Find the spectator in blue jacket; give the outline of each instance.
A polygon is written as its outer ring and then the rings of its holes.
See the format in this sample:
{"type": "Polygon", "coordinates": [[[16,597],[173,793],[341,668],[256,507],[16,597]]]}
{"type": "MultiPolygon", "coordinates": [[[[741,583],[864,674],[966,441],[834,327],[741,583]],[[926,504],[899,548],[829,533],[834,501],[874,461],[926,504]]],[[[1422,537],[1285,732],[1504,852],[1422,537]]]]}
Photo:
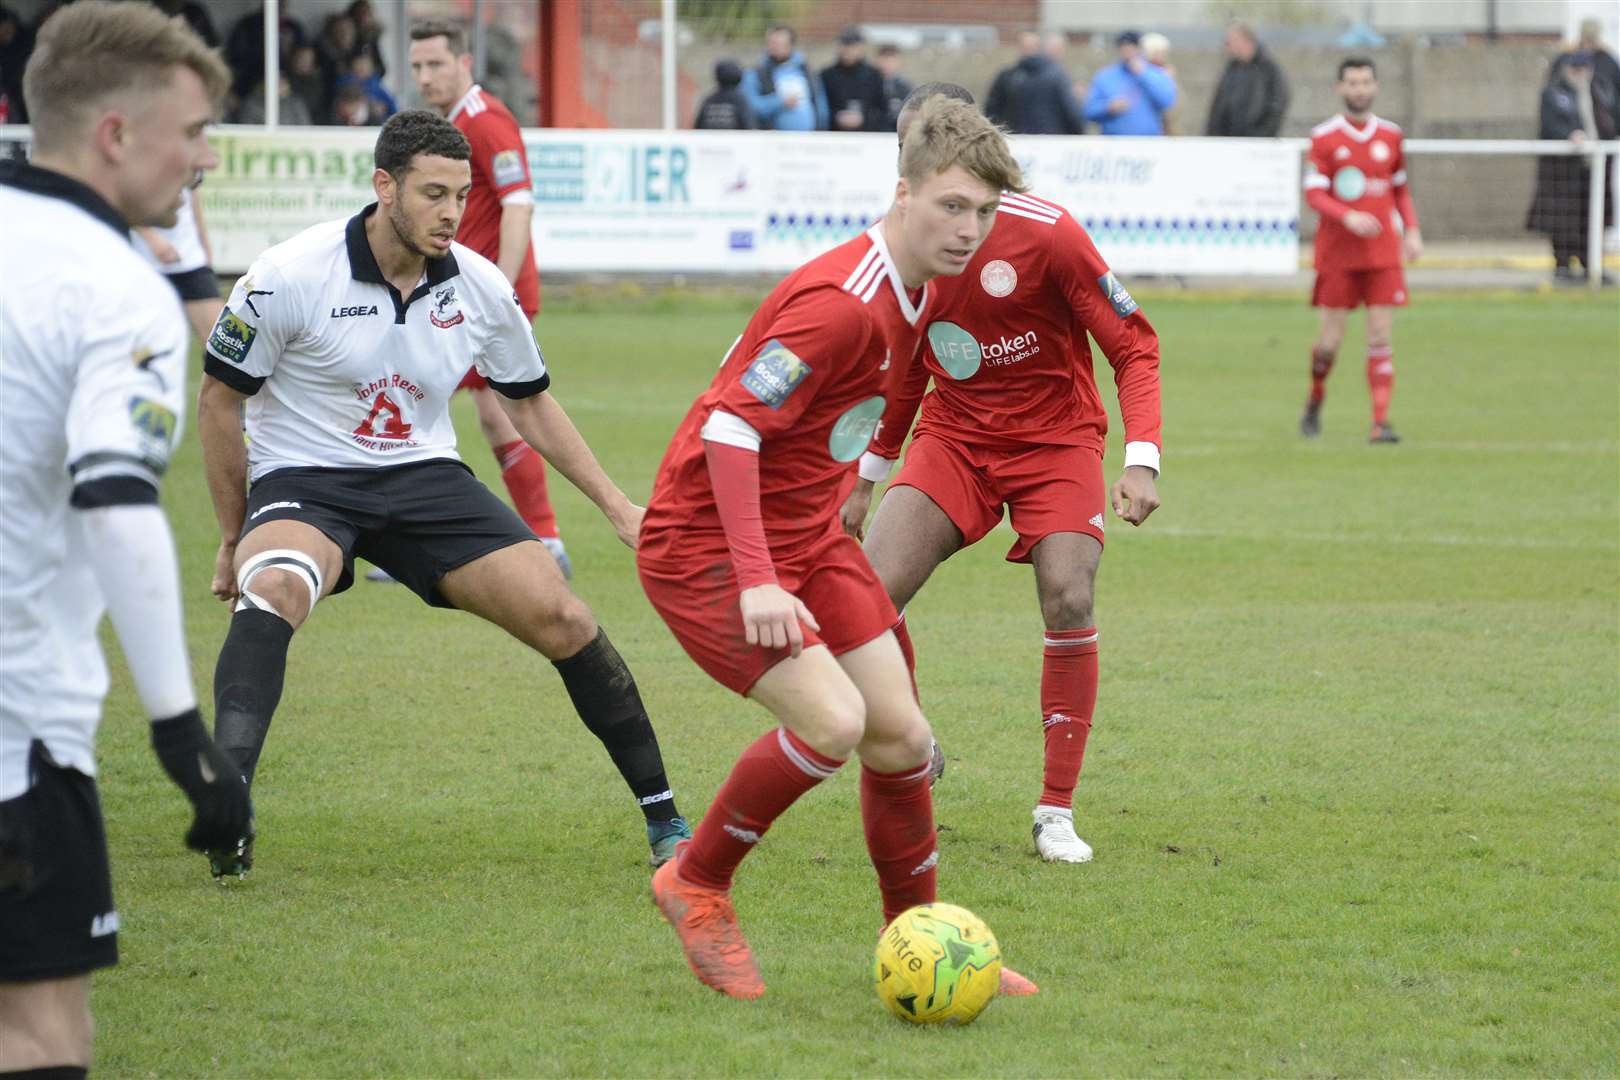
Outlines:
{"type": "Polygon", "coordinates": [[[744,72],[741,88],[760,127],[769,130],[825,130],[828,126],[828,111],[820,80],[812,73],[802,53],[795,50],[796,32],[786,25],[778,24],[767,30],[765,55],[760,64],[744,72]]]}
{"type": "Polygon", "coordinates": [[[1091,82],[1084,108],[1085,119],[1098,124],[1103,135],[1164,135],[1162,114],[1176,103],[1177,90],[1174,80],[1165,70],[1147,61],[1140,48],[1141,37],[1136,31],[1125,31],[1116,40],[1121,61],[1099,70],[1091,82]]]}

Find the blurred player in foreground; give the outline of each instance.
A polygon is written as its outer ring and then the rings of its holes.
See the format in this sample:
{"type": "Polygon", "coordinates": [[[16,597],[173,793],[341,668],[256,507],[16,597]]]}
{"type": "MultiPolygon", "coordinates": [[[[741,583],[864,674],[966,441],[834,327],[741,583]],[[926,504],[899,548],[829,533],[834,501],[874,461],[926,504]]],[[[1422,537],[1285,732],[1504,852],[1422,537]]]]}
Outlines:
{"type": "MultiPolygon", "coordinates": [[[[685,650],[715,681],[765,706],[780,723],[744,750],[691,840],[653,877],[654,900],[677,932],[692,970],[706,985],[737,998],[757,998],[765,990],[729,898],[734,870],[783,812],[857,753],[861,759],[860,799],[868,849],[877,871],[885,921],[935,897],[937,853],[929,783],[931,736],[892,633],[894,610],[858,544],[839,527],[838,510],[889,396],[913,361],[933,277],[961,273],[990,229],[1002,191],[1022,188],[1019,170],[999,132],[972,107],[943,99],[925,105],[903,146],[894,207],[867,232],[804,265],[774,289],[728,353],[714,381],[692,406],[663,459],[643,526],[637,561],[647,595],[685,650]]],[[[1032,992],[1029,982],[1009,974],[1006,981],[1032,992]]]]}
{"type": "Polygon", "coordinates": [[[84,1077],[92,1055],[89,972],[117,963],[117,924],[96,782],[94,739],[109,678],[96,633],[103,613],[110,613],[163,766],[192,802],[196,816],[185,840],[197,849],[229,842],[248,822],[247,789],[208,736],[197,708],[184,635],[176,553],[157,493],[184,414],[187,325],[175,294],[130,246],[130,226],[172,225],[183,191],[199,171],[218,164],[203,132],[230,79],[222,63],[184,23],[145,5],[84,1],[55,13],[45,24],[23,79],[33,120],[33,163],[0,163],[0,423],[7,435],[0,451],[0,828],[0,1073],[84,1077]]]}
{"type": "MultiPolygon", "coordinates": [[[[468,141],[453,124],[424,109],[390,117],[377,138],[373,182],[378,201],[351,218],[317,225],[263,253],[237,285],[207,343],[198,421],[211,494],[222,535],[212,588],[235,612],[214,672],[218,739],[250,784],[282,689],[290,640],[322,598],[350,587],[355,554],[378,564],[432,606],[458,608],[492,622],[552,661],[585,725],[602,742],[643,811],[655,866],[691,831],[677,813],[657,742],[632,675],[587,606],[568,589],[555,562],[516,513],[476,480],[457,454],[448,405],[470,359],[498,394],[518,431],[601,509],[625,544],[634,547],[642,513],[606,475],[556,399],[530,324],[497,266],[453,240],[471,182],[468,141]],[[244,401],[249,448],[244,448],[236,415],[244,401]]],[[[251,829],[235,849],[210,856],[215,877],[244,874],[252,865],[251,829]]]]}
{"type": "Polygon", "coordinates": [[[211,266],[212,256],[195,187],[202,181],[200,175],[185,192],[174,227],[147,226],[134,228],[134,245],[165,278],[181,299],[188,320],[199,343],[206,340],[223,307],[217,276],[211,266]]]}
{"type": "Polygon", "coordinates": [[[1399,437],[1387,419],[1394,381],[1393,334],[1394,309],[1409,303],[1402,263],[1416,261],[1422,253],[1422,240],[1408,183],[1400,127],[1371,113],[1378,86],[1373,61],[1350,57],[1339,65],[1337,89],[1345,106],[1343,112],[1313,129],[1305,185],[1307,203],[1321,215],[1314,248],[1316,273],[1311,304],[1321,309],[1319,333],[1312,350],[1311,389],[1299,429],[1306,438],[1319,436],[1326,381],[1337,357],[1351,309],[1366,304],[1367,379],[1372,403],[1371,443],[1398,443],[1399,437]]]}
{"type": "MultiPolygon", "coordinates": [[[[1103,548],[1106,502],[1121,520],[1139,526],[1159,505],[1155,484],[1160,460],[1159,349],[1156,333],[1078,222],[1061,207],[1031,195],[1008,192],[1001,197],[995,228],[962,274],[935,282],[922,357],[891,401],[842,514],[846,530],[860,536],[875,482],[887,479],[921,403],[921,418],[904,466],[886,492],[865,543],[867,556],[900,614],[893,629],[914,675],[916,662],[903,611],[939,563],[994,531],[1008,509],[1017,538],[1006,559],[1033,564],[1045,633],[1040,695],[1045,747],[1043,786],[1034,811],[1033,835],[1037,852],[1048,861],[1087,863],[1094,853],[1073,827],[1073,799],[1098,694],[1098,634],[1093,614],[1094,580],[1103,548]],[[1102,466],[1108,421],[1093,374],[1088,330],[1114,367],[1126,438],[1123,473],[1109,492],[1102,466]],[[930,375],[935,389],[923,396],[930,375]]],[[[940,94],[972,102],[967,91],[951,84],[929,84],[914,91],[899,117],[901,139],[927,99],[940,94]]]]}
{"type": "MultiPolygon", "coordinates": [[[[445,116],[463,132],[472,147],[473,184],[456,240],[496,264],[513,287],[522,310],[532,324],[539,310],[539,279],[532,248],[533,194],[525,148],[518,124],[504,104],[473,81],[471,56],[464,31],[453,22],[435,21],[418,24],[411,29],[410,65],[420,96],[427,105],[445,116]]],[[[475,401],[481,428],[501,468],[503,480],[519,514],[554,557],[567,579],[573,571],[549,500],[545,461],[520,435],[483,377],[472,367],[461,383],[475,401]]]]}

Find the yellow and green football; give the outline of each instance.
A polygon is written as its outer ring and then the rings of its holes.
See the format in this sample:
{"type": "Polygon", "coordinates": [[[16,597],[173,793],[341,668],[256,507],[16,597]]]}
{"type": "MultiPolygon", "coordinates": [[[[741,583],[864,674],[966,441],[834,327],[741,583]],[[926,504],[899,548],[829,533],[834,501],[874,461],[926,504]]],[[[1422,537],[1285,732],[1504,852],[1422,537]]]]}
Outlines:
{"type": "Polygon", "coordinates": [[[936,903],[916,906],[902,913],[883,930],[873,963],[877,994],[890,1011],[902,1019],[917,1024],[964,1025],[976,1019],[997,992],[1002,964],[999,943],[984,922],[967,910],[950,904],[936,903]]]}

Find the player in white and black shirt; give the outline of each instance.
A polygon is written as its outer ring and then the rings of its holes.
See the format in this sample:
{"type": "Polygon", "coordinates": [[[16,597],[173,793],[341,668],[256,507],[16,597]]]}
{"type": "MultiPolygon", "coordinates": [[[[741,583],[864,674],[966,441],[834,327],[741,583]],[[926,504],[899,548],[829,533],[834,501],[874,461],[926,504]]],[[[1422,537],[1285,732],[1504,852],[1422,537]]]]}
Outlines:
{"type": "Polygon", "coordinates": [[[249,822],[246,790],[203,727],[190,677],[174,543],[157,495],[184,412],[187,331],[176,295],[129,245],[130,225],[171,224],[182,190],[199,170],[217,164],[203,131],[230,78],[223,65],[179,19],[169,20],[152,7],[84,0],[47,20],[23,78],[34,119],[34,162],[0,164],[0,564],[0,1075],[83,1076],[90,1062],[89,972],[117,962],[117,924],[95,777],[94,739],[109,678],[96,633],[103,614],[110,614],[161,761],[195,806],[187,842],[198,849],[230,844],[249,822]]]}
{"type": "MultiPolygon", "coordinates": [[[[628,670],[585,604],[570,592],[552,558],[517,514],[478,481],[458,457],[447,404],[471,361],[501,397],[518,432],[601,509],[627,545],[635,546],[642,513],[605,475],[564,411],[547,391],[550,380],[527,319],[498,267],[453,240],[471,182],[468,142],[453,124],[425,110],[392,116],[377,138],[373,184],[379,201],[348,220],[321,224],[265,252],[236,286],[207,343],[199,420],[209,483],[223,537],[212,589],[236,608],[215,672],[218,739],[250,784],[282,686],[289,640],[320,598],[350,587],[356,554],[382,567],[432,605],[464,609],[493,622],[553,661],[584,723],[602,741],[645,814],[655,866],[691,831],[678,815],[653,730],[628,670]],[[244,449],[236,411],[244,401],[249,448],[244,449]]],[[[251,836],[245,850],[213,856],[215,876],[244,873],[251,865],[251,836]]]]}

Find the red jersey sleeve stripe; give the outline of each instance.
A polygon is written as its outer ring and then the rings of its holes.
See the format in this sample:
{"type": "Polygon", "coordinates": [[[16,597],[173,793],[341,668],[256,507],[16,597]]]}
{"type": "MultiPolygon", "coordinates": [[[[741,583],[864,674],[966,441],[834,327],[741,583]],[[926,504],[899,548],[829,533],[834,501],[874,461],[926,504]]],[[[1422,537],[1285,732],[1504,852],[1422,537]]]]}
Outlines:
{"type": "Polygon", "coordinates": [[[1030,195],[1010,192],[1003,192],[1002,197],[1003,204],[1010,203],[1023,208],[1056,216],[1061,216],[1064,211],[1062,207],[1030,195]]]}
{"type": "Polygon", "coordinates": [[[998,212],[1022,217],[1041,222],[1048,225],[1054,225],[1058,223],[1059,217],[1050,216],[1022,209],[1004,203],[998,208],[998,212]]]}

